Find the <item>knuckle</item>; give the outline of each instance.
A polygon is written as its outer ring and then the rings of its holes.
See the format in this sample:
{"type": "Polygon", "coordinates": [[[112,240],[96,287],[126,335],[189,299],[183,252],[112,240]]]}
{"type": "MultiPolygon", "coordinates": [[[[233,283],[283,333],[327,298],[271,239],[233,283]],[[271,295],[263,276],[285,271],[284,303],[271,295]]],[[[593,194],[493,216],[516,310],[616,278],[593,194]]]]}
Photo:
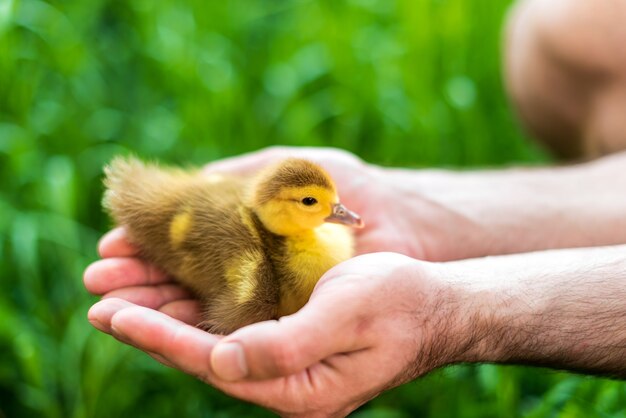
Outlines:
{"type": "Polygon", "coordinates": [[[294,344],[288,341],[277,341],[272,348],[272,355],[274,371],[280,375],[287,375],[297,371],[298,355],[294,344]]]}

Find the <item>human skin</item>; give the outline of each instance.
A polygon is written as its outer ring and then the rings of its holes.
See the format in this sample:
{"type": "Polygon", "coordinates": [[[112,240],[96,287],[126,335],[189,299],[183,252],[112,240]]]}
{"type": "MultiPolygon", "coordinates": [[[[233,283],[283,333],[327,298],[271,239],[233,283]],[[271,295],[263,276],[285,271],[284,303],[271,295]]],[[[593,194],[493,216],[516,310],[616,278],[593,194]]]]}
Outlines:
{"type": "Polygon", "coordinates": [[[357,232],[357,253],[391,251],[430,261],[446,261],[484,256],[550,249],[618,244],[626,242],[626,192],[626,177],[622,175],[626,160],[626,153],[610,156],[589,163],[562,167],[518,168],[479,171],[419,170],[390,169],[364,163],[351,154],[333,149],[272,147],[259,152],[221,161],[207,166],[206,172],[253,173],[268,164],[290,156],[308,158],[321,164],[328,170],[337,183],[341,200],[363,217],[368,227],[357,232]]]}
{"type": "Polygon", "coordinates": [[[623,116],[626,105],[626,45],[623,41],[626,37],[626,3],[619,0],[596,2],[584,0],[524,0],[518,2],[509,15],[504,48],[505,62],[504,71],[508,93],[524,124],[535,136],[556,154],[566,158],[593,158],[626,149],[626,120],[623,116]]]}
{"type": "MultiPolygon", "coordinates": [[[[123,299],[107,298],[93,306],[88,317],[96,328],[146,352],[164,364],[182,370],[231,395],[271,409],[283,416],[304,417],[344,416],[379,393],[422,375],[440,366],[462,362],[522,363],[626,377],[626,245],[512,255],[446,263],[428,263],[393,253],[376,253],[359,256],[337,266],[323,276],[305,307],[293,315],[244,327],[226,337],[211,335],[157,310],[174,302],[163,293],[143,307],[123,299]]],[[[135,295],[159,287],[147,277],[139,274],[133,280],[135,295]]],[[[86,278],[87,288],[98,285],[93,278],[86,278]]],[[[185,317],[194,324],[194,316],[185,317]]]]}
{"type": "Polygon", "coordinates": [[[95,262],[84,272],[86,289],[105,298],[90,310],[89,319],[99,329],[145,351],[163,363],[190,373],[234,396],[263,405],[287,416],[342,416],[382,391],[446,364],[483,361],[524,363],[623,376],[626,336],[624,247],[570,250],[433,264],[416,259],[445,260],[561,247],[603,245],[625,242],[626,202],[619,192],[626,186],[620,175],[626,156],[618,155],[592,163],[569,167],[476,172],[410,171],[381,168],[365,164],[348,153],[331,150],[275,148],[211,165],[206,171],[247,173],[286,155],[303,155],[324,165],[336,180],[342,201],[362,214],[367,226],[356,238],[360,256],[336,267],[324,275],[305,308],[291,316],[246,327],[224,338],[206,333],[186,324],[199,323],[199,304],[165,275],[136,257],[137,251],[118,228],[101,240],[100,252],[104,260],[95,262]],[[389,250],[406,254],[365,254],[389,250]],[[238,368],[244,358],[246,374],[238,368]],[[227,344],[235,340],[241,348],[227,344]]]}
{"type": "MultiPolygon", "coordinates": [[[[89,319],[97,328],[143,350],[161,362],[191,374],[232,395],[267,407],[285,416],[343,416],[377,394],[438,367],[459,362],[521,363],[625,377],[626,343],[626,263],[623,246],[553,251],[443,263],[424,262],[416,259],[440,261],[553,248],[599,246],[626,242],[626,182],[623,175],[626,153],[572,167],[470,172],[388,170],[364,164],[350,155],[333,151],[288,150],[322,162],[336,178],[343,201],[362,215],[369,225],[356,237],[359,254],[384,251],[406,254],[366,254],[335,267],[322,278],[306,307],[292,316],[246,327],[226,337],[210,335],[187,324],[199,323],[198,302],[161,272],[136,257],[137,250],[126,241],[123,230],[116,229],[101,241],[100,251],[103,258],[85,271],[86,288],[105,297],[90,310],[89,319]]],[[[600,3],[583,0],[524,0],[511,13],[507,32],[505,72],[509,94],[525,125],[554,152],[566,158],[596,157],[625,149],[626,55],[624,48],[626,5],[615,0],[600,3]]],[[[287,152],[275,149],[214,165],[211,170],[252,171],[287,152]]]]}

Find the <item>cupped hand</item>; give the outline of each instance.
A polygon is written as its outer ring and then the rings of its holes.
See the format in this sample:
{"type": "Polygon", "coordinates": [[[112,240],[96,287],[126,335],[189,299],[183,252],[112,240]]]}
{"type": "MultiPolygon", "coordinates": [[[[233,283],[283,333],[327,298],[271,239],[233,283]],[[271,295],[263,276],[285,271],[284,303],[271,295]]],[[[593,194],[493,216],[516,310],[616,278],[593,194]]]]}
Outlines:
{"type": "Polygon", "coordinates": [[[311,147],[271,147],[263,150],[210,163],[205,168],[206,174],[223,173],[245,175],[254,173],[271,163],[290,157],[304,158],[319,164],[329,172],[336,184],[341,201],[351,210],[357,212],[365,222],[365,229],[355,230],[357,254],[376,252],[395,252],[422,259],[426,256],[421,235],[413,232],[415,225],[409,225],[410,218],[405,200],[411,200],[406,194],[397,192],[389,178],[381,168],[364,162],[351,153],[339,149],[311,147]]]}
{"type": "Polygon", "coordinates": [[[122,300],[152,309],[158,310],[172,317],[190,324],[197,324],[201,322],[200,305],[192,295],[167,275],[153,265],[146,262],[138,257],[139,250],[128,242],[124,228],[118,227],[104,235],[99,244],[98,249],[101,259],[88,266],[84,273],[84,284],[88,291],[96,295],[100,295],[105,299],[113,298],[117,300],[122,300]]]}
{"type": "MultiPolygon", "coordinates": [[[[343,416],[383,391],[455,360],[455,354],[450,348],[461,346],[452,340],[461,334],[452,324],[455,316],[454,289],[438,278],[436,266],[393,253],[377,253],[356,257],[333,268],[320,280],[309,301],[299,312],[276,321],[267,321],[245,327],[225,337],[212,335],[185,323],[192,321],[198,307],[187,301],[187,296],[171,289],[164,276],[140,262],[126,269],[126,275],[103,273],[96,264],[85,276],[87,288],[96,293],[118,287],[107,295],[121,298],[107,298],[93,306],[88,317],[98,329],[146,352],[164,364],[191,374],[231,395],[271,409],[284,416],[343,416]]],[[[103,253],[123,254],[123,241],[107,238],[100,247],[103,253]]],[[[127,247],[128,254],[132,255],[133,247],[127,247]]]]}
{"type": "MultiPolygon", "coordinates": [[[[434,324],[449,321],[440,305],[436,310],[433,305],[443,291],[439,282],[424,272],[434,266],[397,254],[373,254],[354,258],[330,270],[320,282],[307,305],[294,315],[244,328],[226,337],[211,335],[192,326],[201,322],[200,307],[196,300],[169,277],[138,257],[138,251],[128,242],[123,228],[117,228],[105,235],[98,246],[102,258],[87,268],[84,278],[87,290],[104,298],[90,310],[89,319],[96,328],[143,350],[164,364],[181,369],[237,397],[271,408],[284,415],[321,416],[345,414],[382,391],[447,362],[453,357],[447,348],[455,344],[436,346],[436,341],[447,341],[440,335],[434,340],[434,324]],[[245,358],[245,373],[240,369],[245,358]]],[[[427,214],[440,211],[419,197],[397,194],[400,189],[382,168],[366,164],[351,154],[335,149],[274,147],[258,152],[213,163],[205,167],[206,174],[221,173],[249,174],[277,160],[288,157],[301,157],[317,162],[328,170],[337,184],[342,203],[362,216],[367,226],[356,235],[357,254],[389,251],[417,258],[427,258],[422,234],[414,233],[421,223],[429,223],[427,214]],[[408,213],[412,202],[423,204],[416,214],[408,213]]]]}
{"type": "Polygon", "coordinates": [[[487,230],[483,222],[490,212],[481,210],[483,205],[490,206],[476,191],[484,189],[482,181],[473,181],[457,173],[432,170],[413,170],[391,169],[365,163],[349,152],[332,148],[300,147],[271,147],[260,151],[214,162],[205,167],[206,174],[215,173],[252,174],[267,165],[288,157],[304,158],[320,164],[330,173],[337,185],[340,199],[350,209],[358,213],[365,222],[365,228],[356,231],[356,254],[379,252],[395,252],[419,259],[431,261],[446,261],[498,254],[502,237],[487,230]],[[467,206],[473,209],[466,213],[467,206]]]}
{"type": "MultiPolygon", "coordinates": [[[[407,224],[406,213],[402,213],[401,197],[394,195],[382,170],[367,164],[348,152],[332,148],[282,147],[272,147],[260,151],[211,163],[205,167],[206,174],[223,173],[242,175],[252,174],[267,165],[284,158],[295,157],[305,158],[318,163],[329,171],[336,183],[343,203],[363,217],[366,228],[355,230],[357,254],[386,251],[401,253],[420,259],[424,254],[419,235],[411,233],[407,224]]],[[[123,228],[116,228],[104,236],[99,245],[99,251],[102,259],[89,266],[85,273],[85,283],[89,291],[107,298],[120,298],[162,312],[191,324],[199,323],[199,306],[192,296],[154,266],[147,264],[138,258],[138,250],[129,243],[123,228]]]]}

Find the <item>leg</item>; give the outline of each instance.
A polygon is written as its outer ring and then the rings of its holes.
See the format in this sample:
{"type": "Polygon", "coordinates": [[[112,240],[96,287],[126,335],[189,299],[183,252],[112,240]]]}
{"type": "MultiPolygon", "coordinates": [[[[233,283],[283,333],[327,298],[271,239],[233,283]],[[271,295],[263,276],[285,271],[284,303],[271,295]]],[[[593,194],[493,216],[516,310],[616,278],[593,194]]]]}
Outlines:
{"type": "Polygon", "coordinates": [[[507,30],[505,68],[507,87],[515,107],[527,128],[551,150],[560,156],[567,158],[594,157],[626,149],[626,24],[626,2],[619,0],[606,0],[599,2],[584,0],[520,0],[510,13],[507,30]]]}

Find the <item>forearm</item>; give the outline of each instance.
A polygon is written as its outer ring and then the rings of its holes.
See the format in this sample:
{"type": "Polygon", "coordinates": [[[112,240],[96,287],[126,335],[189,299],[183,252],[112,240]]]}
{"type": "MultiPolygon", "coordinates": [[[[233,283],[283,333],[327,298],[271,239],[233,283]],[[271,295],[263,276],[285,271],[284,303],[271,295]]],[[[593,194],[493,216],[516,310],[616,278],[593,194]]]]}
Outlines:
{"type": "Polygon", "coordinates": [[[626,378],[626,245],[588,249],[562,250],[461,261],[439,265],[457,289],[461,289],[463,312],[459,317],[467,331],[459,346],[464,347],[466,351],[459,354],[459,361],[529,364],[626,378]]]}
{"type": "Polygon", "coordinates": [[[428,170],[383,170],[392,193],[397,196],[408,223],[420,226],[414,233],[423,236],[426,255],[429,260],[448,260],[558,248],[583,247],[626,243],[626,152],[586,164],[554,168],[534,168],[460,172],[428,170]],[[419,221],[425,217],[437,220],[425,226],[419,221]]]}

